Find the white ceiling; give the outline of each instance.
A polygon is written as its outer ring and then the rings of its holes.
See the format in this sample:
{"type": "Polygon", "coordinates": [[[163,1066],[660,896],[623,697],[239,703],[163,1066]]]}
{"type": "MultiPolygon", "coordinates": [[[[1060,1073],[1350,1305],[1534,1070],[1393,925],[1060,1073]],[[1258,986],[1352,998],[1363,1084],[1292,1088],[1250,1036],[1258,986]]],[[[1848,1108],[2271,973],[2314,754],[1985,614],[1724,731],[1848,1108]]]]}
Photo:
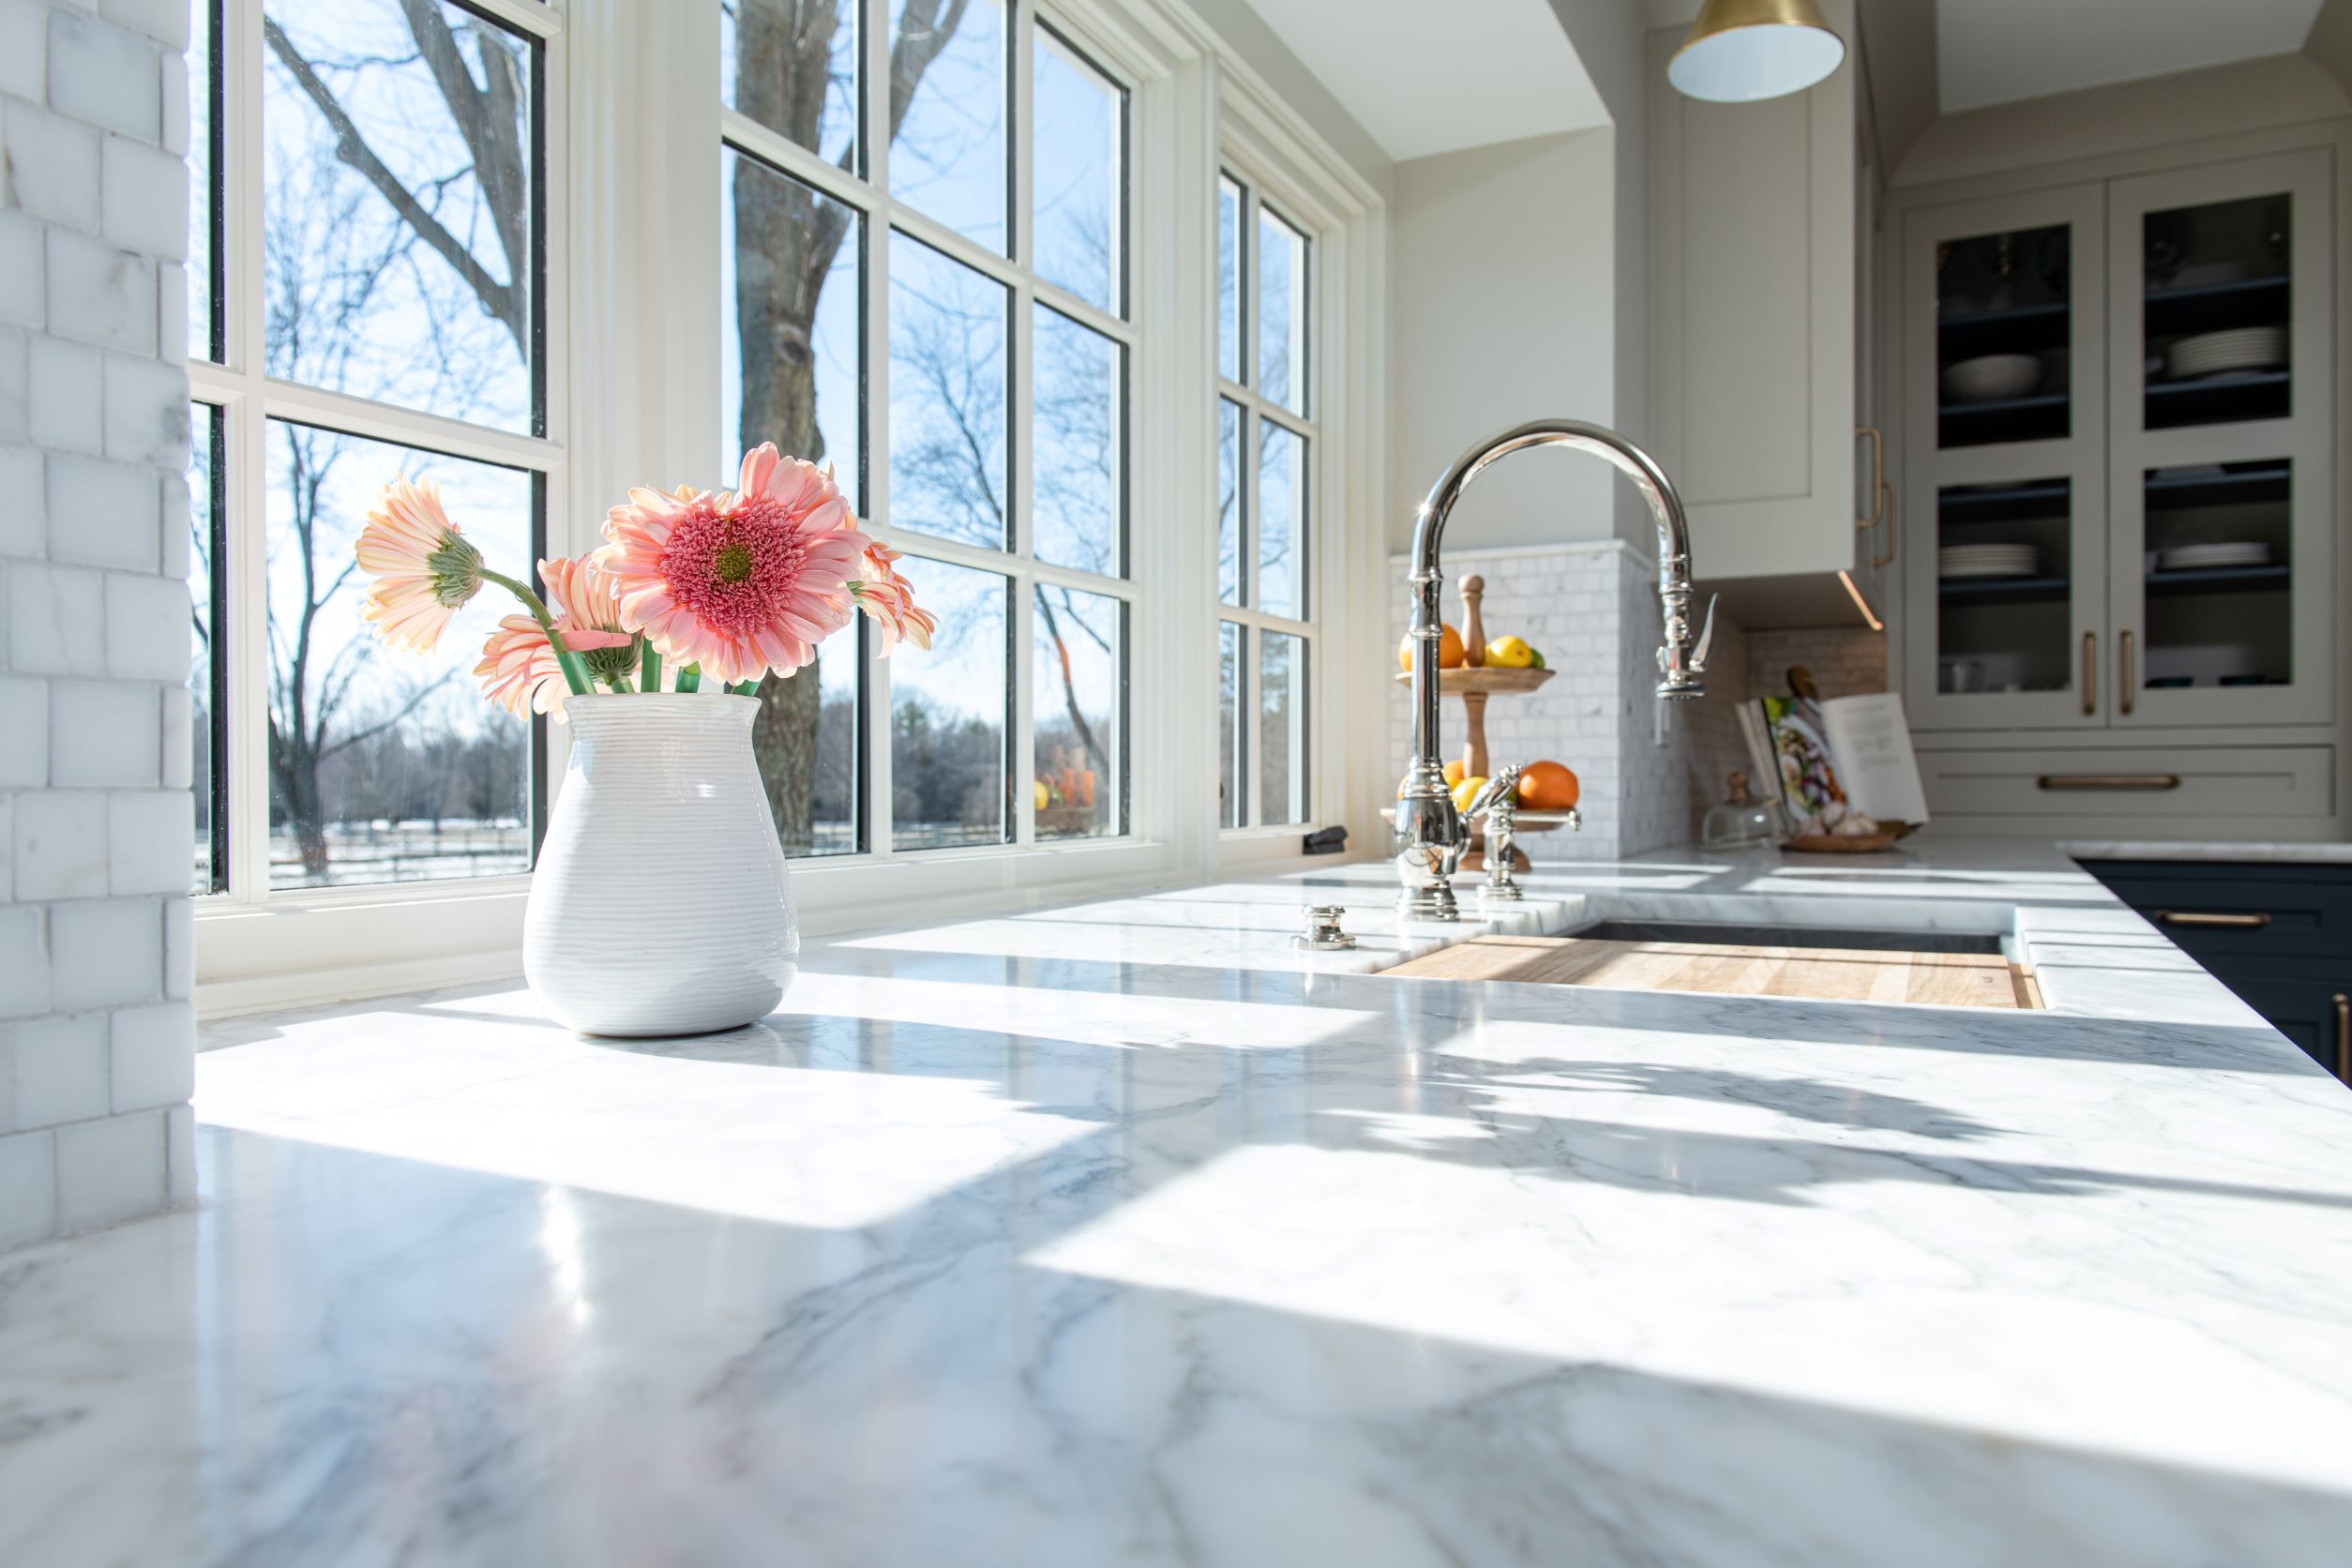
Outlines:
{"type": "Polygon", "coordinates": [[[2160,75],[2300,49],[2323,0],[1937,0],[1939,109],[1947,113],[2106,83],[2160,75]]]}
{"type": "Polygon", "coordinates": [[[1546,0],[1442,0],[1443,25],[1431,25],[1433,0],[1249,0],[1253,8],[1392,158],[1399,161],[1476,146],[1606,125],[1610,116],[1546,0]]]}

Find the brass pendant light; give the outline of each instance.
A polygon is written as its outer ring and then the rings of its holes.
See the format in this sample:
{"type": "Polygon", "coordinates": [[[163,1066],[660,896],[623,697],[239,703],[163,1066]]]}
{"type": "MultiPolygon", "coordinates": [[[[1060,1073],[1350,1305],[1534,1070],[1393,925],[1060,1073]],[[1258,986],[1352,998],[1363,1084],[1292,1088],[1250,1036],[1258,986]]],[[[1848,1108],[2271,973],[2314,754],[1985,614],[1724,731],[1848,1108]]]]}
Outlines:
{"type": "Polygon", "coordinates": [[[1815,0],[1707,0],[1689,35],[1667,67],[1671,84],[1690,98],[1721,102],[1755,101],[1801,91],[1830,76],[1843,61],[1846,44],[1827,23],[1815,0]]]}

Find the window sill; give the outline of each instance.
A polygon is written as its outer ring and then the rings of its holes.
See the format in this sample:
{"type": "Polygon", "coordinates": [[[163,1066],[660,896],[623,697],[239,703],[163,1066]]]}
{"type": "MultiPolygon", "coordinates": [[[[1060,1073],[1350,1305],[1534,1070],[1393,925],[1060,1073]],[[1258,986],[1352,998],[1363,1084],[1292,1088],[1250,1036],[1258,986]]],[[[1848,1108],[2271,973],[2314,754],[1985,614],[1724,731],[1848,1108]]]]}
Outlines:
{"type": "MultiPolygon", "coordinates": [[[[194,919],[197,1007],[204,1018],[324,1005],[370,997],[514,979],[521,974],[521,932],[531,880],[510,877],[456,885],[424,883],[288,893],[261,907],[220,899],[199,902],[194,919]]],[[[801,928],[806,935],[829,935],[920,917],[950,918],[1113,893],[1165,881],[1175,866],[1171,849],[1156,839],[1124,838],[920,852],[884,860],[858,857],[791,863],[791,881],[801,928]]]]}

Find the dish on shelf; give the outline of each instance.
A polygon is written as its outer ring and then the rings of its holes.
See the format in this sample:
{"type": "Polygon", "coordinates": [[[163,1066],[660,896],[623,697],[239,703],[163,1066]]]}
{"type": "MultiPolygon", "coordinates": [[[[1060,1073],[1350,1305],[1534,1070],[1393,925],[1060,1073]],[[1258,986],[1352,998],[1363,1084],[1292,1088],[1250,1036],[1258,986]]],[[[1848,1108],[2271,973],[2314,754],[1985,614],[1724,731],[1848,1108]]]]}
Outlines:
{"type": "Polygon", "coordinates": [[[2166,374],[2175,379],[2192,379],[2228,373],[2275,369],[2286,364],[2286,335],[2284,326],[2268,325],[2200,334],[2177,340],[2167,352],[2165,358],[2166,374]]]}
{"type": "Polygon", "coordinates": [[[2039,356],[2026,354],[1995,354],[1958,361],[1943,369],[1941,385],[1946,401],[1956,403],[1977,403],[2027,396],[2040,384],[2044,370],[2039,356]]]}
{"type": "Polygon", "coordinates": [[[2038,572],[2040,561],[2038,547],[2028,543],[1945,546],[1937,550],[1937,577],[1946,580],[1970,579],[2031,576],[2038,572]]]}
{"type": "Polygon", "coordinates": [[[2211,287],[2243,280],[2250,275],[2250,263],[2233,259],[2191,264],[2179,266],[2162,288],[2149,291],[2151,294],[2159,295],[2172,292],[2211,287]]]}
{"type": "Polygon", "coordinates": [[[2183,545],[2158,550],[2155,562],[2157,569],[2166,571],[2208,569],[2223,567],[2266,565],[2271,561],[2271,548],[2267,542],[2246,541],[2183,545]]]}

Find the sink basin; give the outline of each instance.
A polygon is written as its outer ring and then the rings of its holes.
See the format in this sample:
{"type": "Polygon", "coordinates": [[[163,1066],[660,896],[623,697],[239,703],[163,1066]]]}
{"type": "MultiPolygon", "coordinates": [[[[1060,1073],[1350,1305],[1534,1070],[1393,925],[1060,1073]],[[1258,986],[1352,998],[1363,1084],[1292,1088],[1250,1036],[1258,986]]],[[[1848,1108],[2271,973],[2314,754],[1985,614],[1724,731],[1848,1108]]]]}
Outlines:
{"type": "Polygon", "coordinates": [[[1729,946],[1765,946],[1952,954],[1996,955],[2002,950],[1998,936],[1973,933],[1747,925],[1724,922],[1683,922],[1606,919],[1569,934],[1582,940],[1703,943],[1729,946]]]}
{"type": "Polygon", "coordinates": [[[2019,1009],[2042,1006],[2033,979],[2002,957],[1998,938],[1968,933],[1912,933],[1832,928],[1741,926],[1728,923],[1606,920],[1567,937],[1485,935],[1380,972],[1391,976],[1490,981],[1726,996],[1801,998],[1813,1001],[2019,1009]]]}

